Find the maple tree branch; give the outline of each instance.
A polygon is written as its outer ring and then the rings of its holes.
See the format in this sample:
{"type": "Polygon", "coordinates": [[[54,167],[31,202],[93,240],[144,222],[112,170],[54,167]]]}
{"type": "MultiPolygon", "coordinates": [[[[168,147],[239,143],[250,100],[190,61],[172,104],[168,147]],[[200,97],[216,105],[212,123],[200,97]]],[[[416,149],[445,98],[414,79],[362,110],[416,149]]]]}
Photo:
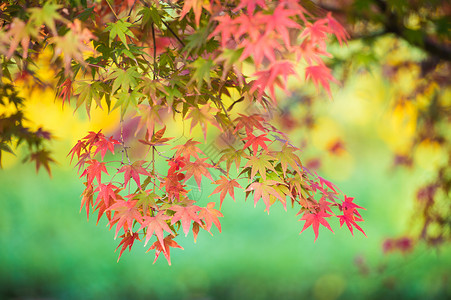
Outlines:
{"type": "Polygon", "coordinates": [[[153,79],[156,80],[156,61],[156,40],[155,35],[154,22],[152,22],[152,31],[153,49],[153,69],[154,67],[153,74],[153,79]]]}
{"type": "Polygon", "coordinates": [[[109,2],[109,0],[104,1],[107,3],[112,12],[116,18],[118,21],[119,19],[113,8],[109,2]]]}
{"type": "Polygon", "coordinates": [[[166,21],[162,20],[161,20],[162,22],[167,28],[174,36],[179,42],[184,48],[185,46],[185,44],[180,38],[172,29],[166,21]]]}
{"type": "Polygon", "coordinates": [[[131,164],[132,164],[127,151],[127,147],[125,146],[125,142],[123,136],[123,119],[121,119],[120,122],[120,133],[121,143],[123,148],[122,153],[122,158],[121,163],[124,164],[123,159],[123,155],[125,152],[125,155],[130,165],[131,164]]]}

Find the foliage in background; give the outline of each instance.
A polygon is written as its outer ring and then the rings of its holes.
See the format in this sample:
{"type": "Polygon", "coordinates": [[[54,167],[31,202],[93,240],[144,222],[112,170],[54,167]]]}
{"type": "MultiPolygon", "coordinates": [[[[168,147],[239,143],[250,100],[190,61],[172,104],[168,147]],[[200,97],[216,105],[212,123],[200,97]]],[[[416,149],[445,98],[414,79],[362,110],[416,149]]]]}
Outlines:
{"type": "MultiPolygon", "coordinates": [[[[433,169],[435,175],[424,178],[421,187],[411,187],[416,189],[415,209],[411,223],[404,236],[388,239],[384,245],[384,252],[398,251],[407,252],[419,241],[423,240],[429,245],[439,245],[451,239],[451,203],[449,197],[451,190],[451,139],[450,133],[451,107],[451,6],[449,1],[347,0],[334,1],[322,0],[317,2],[319,11],[332,11],[334,15],[345,27],[350,36],[348,51],[331,51],[335,56],[331,66],[344,82],[356,75],[371,74],[376,77],[380,76],[385,79],[389,89],[386,95],[386,117],[379,126],[383,130],[392,131],[382,137],[394,152],[393,165],[399,167],[433,169]],[[419,152],[428,157],[427,162],[420,158],[419,152]]],[[[306,122],[284,122],[291,128],[302,125],[311,128],[317,124],[311,99],[302,102],[306,122]]],[[[331,153],[340,153],[346,146],[338,139],[329,149],[331,153]]],[[[287,113],[289,119],[295,119],[287,113]]]]}

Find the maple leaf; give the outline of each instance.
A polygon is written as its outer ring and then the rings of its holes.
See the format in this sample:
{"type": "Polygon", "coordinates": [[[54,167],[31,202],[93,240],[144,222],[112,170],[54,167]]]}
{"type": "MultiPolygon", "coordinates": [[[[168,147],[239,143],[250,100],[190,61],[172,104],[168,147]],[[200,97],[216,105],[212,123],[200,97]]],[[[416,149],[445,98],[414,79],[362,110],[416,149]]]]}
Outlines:
{"type": "Polygon", "coordinates": [[[129,49],[126,36],[133,38],[137,39],[136,38],[131,30],[128,28],[134,25],[121,19],[120,19],[113,23],[108,23],[107,26],[104,31],[109,33],[109,45],[111,48],[111,44],[113,40],[118,36],[120,40],[127,49],[129,49]]]}
{"type": "Polygon", "coordinates": [[[270,35],[260,35],[256,41],[252,41],[248,39],[244,39],[239,45],[240,48],[244,48],[243,52],[240,58],[241,62],[242,61],[251,56],[255,64],[258,68],[262,62],[265,57],[272,63],[276,62],[275,52],[282,49],[282,47],[274,37],[270,35]]]}
{"type": "Polygon", "coordinates": [[[106,139],[105,137],[102,137],[96,142],[95,143],[93,146],[97,147],[96,152],[95,150],[94,157],[99,151],[101,154],[101,156],[102,162],[107,151],[108,149],[113,155],[114,153],[114,145],[116,144],[120,144],[120,142],[116,140],[111,137],[108,138],[110,139],[106,139]]]}
{"type": "Polygon", "coordinates": [[[244,149],[249,148],[247,147],[252,146],[252,150],[255,156],[257,154],[258,150],[258,146],[261,146],[263,149],[268,150],[267,145],[266,146],[265,142],[270,142],[271,140],[265,137],[268,135],[266,133],[258,136],[254,136],[251,132],[247,137],[242,140],[248,140],[245,144],[243,148],[244,149]]]}
{"type": "Polygon", "coordinates": [[[217,20],[218,24],[214,30],[207,38],[211,38],[217,35],[217,34],[221,34],[221,47],[224,48],[226,47],[226,44],[229,39],[234,37],[234,33],[236,32],[236,26],[234,21],[230,16],[226,14],[227,15],[217,16],[212,19],[217,20]]]}
{"type": "Polygon", "coordinates": [[[305,39],[300,45],[300,46],[295,49],[297,60],[298,61],[302,58],[311,66],[314,62],[321,65],[322,61],[321,55],[322,56],[332,58],[333,56],[324,49],[320,47],[309,39],[305,39]]]}
{"type": "Polygon", "coordinates": [[[163,126],[163,122],[161,118],[162,112],[165,108],[160,105],[153,105],[151,106],[143,104],[138,104],[137,114],[139,118],[139,123],[135,132],[135,136],[145,125],[146,132],[149,136],[152,135],[155,127],[155,122],[163,126]]]}
{"type": "MultiPolygon", "coordinates": [[[[196,244],[198,234],[199,232],[199,228],[200,230],[199,224],[195,222],[194,224],[193,222],[192,233],[193,231],[194,241],[196,244]]],[[[201,224],[202,226],[202,223],[201,224]]]]}
{"type": "Polygon", "coordinates": [[[177,156],[174,158],[170,158],[172,159],[167,160],[170,167],[168,171],[168,176],[173,175],[174,175],[175,172],[181,170],[185,165],[186,160],[184,156],[177,156]]]}
{"type": "Polygon", "coordinates": [[[310,77],[318,90],[318,87],[320,83],[327,92],[330,98],[332,97],[329,82],[331,81],[336,83],[339,84],[339,82],[335,79],[331,73],[331,70],[323,64],[318,64],[320,65],[313,65],[306,67],[305,72],[305,78],[307,81],[310,77]]]}
{"type": "Polygon", "coordinates": [[[214,224],[215,224],[219,231],[220,233],[221,231],[221,226],[218,217],[223,217],[223,214],[218,210],[214,209],[215,203],[211,202],[207,204],[207,207],[202,207],[200,212],[199,213],[199,218],[203,219],[205,223],[204,228],[211,234],[212,234],[210,230],[213,223],[214,224]]]}
{"type": "Polygon", "coordinates": [[[116,238],[120,229],[123,228],[124,232],[131,231],[133,226],[134,221],[139,222],[137,223],[143,224],[143,218],[141,214],[136,206],[137,200],[126,201],[122,200],[118,200],[118,201],[109,207],[107,210],[114,211],[114,215],[112,220],[110,222],[110,229],[117,223],[116,227],[115,238],[116,238]]]}
{"type": "Polygon", "coordinates": [[[226,161],[227,174],[229,172],[232,162],[234,162],[236,167],[237,172],[238,172],[241,162],[241,158],[244,154],[244,150],[242,149],[235,150],[232,146],[220,152],[223,153],[223,154],[219,160],[218,164],[219,163],[223,161],[226,161]]]}
{"type": "Polygon", "coordinates": [[[343,213],[346,214],[352,215],[354,214],[362,220],[363,220],[360,214],[357,210],[357,209],[361,209],[366,210],[366,209],[362,207],[357,205],[358,204],[353,203],[354,199],[354,197],[349,197],[346,195],[345,194],[345,199],[343,203],[341,205],[343,213]]]}
{"type": "Polygon", "coordinates": [[[153,208],[156,209],[158,208],[156,202],[156,200],[160,198],[158,195],[153,192],[153,190],[139,190],[138,193],[128,195],[127,197],[130,199],[137,200],[136,207],[142,207],[143,214],[146,215],[149,213],[149,208],[153,208]]]}
{"type": "Polygon", "coordinates": [[[223,201],[228,192],[235,202],[234,192],[234,188],[242,188],[240,184],[234,179],[230,180],[226,177],[221,175],[221,179],[217,180],[212,183],[220,185],[214,189],[210,196],[217,193],[220,193],[220,209],[223,201]]]}
{"type": "Polygon", "coordinates": [[[285,9],[282,5],[278,5],[274,11],[270,14],[264,15],[261,18],[261,22],[266,24],[266,30],[267,34],[270,32],[277,31],[283,39],[286,46],[290,49],[290,45],[289,30],[291,28],[299,29],[302,27],[289,17],[296,15],[296,12],[290,9],[285,9]]]}
{"type": "Polygon", "coordinates": [[[175,198],[179,199],[188,192],[188,191],[183,188],[186,186],[181,184],[180,181],[184,179],[184,174],[178,173],[173,173],[175,174],[170,174],[161,182],[160,187],[164,186],[169,200],[173,201],[175,198]]]}
{"type": "Polygon", "coordinates": [[[66,101],[67,101],[69,105],[70,103],[71,96],[73,92],[72,81],[70,78],[67,78],[59,87],[58,85],[58,89],[61,89],[59,96],[59,97],[63,99],[62,103],[62,107],[64,107],[65,100],[66,101]]]}
{"type": "Polygon", "coordinates": [[[140,178],[139,174],[145,175],[147,176],[151,176],[153,175],[148,172],[147,172],[145,168],[142,167],[142,165],[147,162],[143,160],[139,160],[130,165],[124,165],[117,173],[125,172],[124,173],[124,188],[128,183],[131,177],[132,178],[140,189],[140,178]]]}
{"type": "Polygon", "coordinates": [[[208,168],[213,167],[209,164],[205,163],[206,158],[202,158],[204,159],[198,159],[194,162],[186,161],[185,165],[182,169],[182,171],[186,171],[185,178],[184,182],[185,182],[194,175],[195,180],[198,185],[199,189],[201,184],[202,176],[203,175],[213,181],[213,177],[212,179],[210,172],[209,174],[208,168]]]}
{"type": "Polygon", "coordinates": [[[49,2],[46,2],[42,8],[38,7],[33,7],[28,9],[29,14],[30,12],[29,22],[41,26],[44,24],[48,26],[54,35],[57,35],[57,33],[55,25],[55,21],[65,21],[63,17],[61,17],[57,11],[59,9],[63,6],[49,2]]]}
{"type": "Polygon", "coordinates": [[[348,214],[344,213],[346,214],[336,216],[339,218],[340,223],[340,227],[342,227],[342,226],[345,222],[346,224],[352,235],[353,235],[353,226],[360,231],[367,237],[365,233],[361,227],[355,223],[355,220],[353,215],[352,214],[348,214]]]}
{"type": "Polygon", "coordinates": [[[83,167],[84,169],[84,166],[87,160],[91,159],[91,156],[89,152],[86,152],[82,154],[78,157],[78,161],[75,167],[78,166],[78,174],[83,167]]]}
{"type": "Polygon", "coordinates": [[[201,14],[202,14],[202,9],[204,9],[211,13],[211,8],[210,1],[208,0],[185,0],[184,3],[180,16],[180,19],[183,19],[188,12],[192,9],[194,13],[195,17],[195,22],[197,26],[199,26],[201,14]]]}
{"type": "Polygon", "coordinates": [[[327,39],[327,35],[330,31],[330,27],[326,26],[327,20],[323,19],[322,19],[315,21],[313,24],[309,22],[303,31],[300,36],[300,38],[309,37],[312,41],[313,43],[319,45],[323,50],[325,47],[325,42],[327,39]]]}
{"type": "Polygon", "coordinates": [[[94,192],[99,192],[97,196],[96,203],[95,202],[96,206],[102,199],[106,207],[110,207],[110,199],[114,200],[112,201],[117,201],[116,192],[114,191],[118,189],[118,187],[111,183],[108,183],[107,185],[100,183],[94,192]]]}
{"type": "MultiPolygon", "coordinates": [[[[319,227],[320,224],[324,226],[328,229],[333,232],[329,224],[329,223],[323,218],[333,216],[324,212],[321,211],[316,213],[311,213],[305,212],[303,216],[299,221],[304,220],[305,222],[303,228],[300,233],[301,233],[310,226],[312,226],[315,236],[315,242],[318,237],[319,227]]],[[[301,212],[297,214],[299,214],[303,212],[302,210],[301,212]]]]}
{"type": "Polygon", "coordinates": [[[172,138],[163,138],[164,133],[166,129],[166,126],[165,126],[154,134],[153,133],[150,139],[149,131],[146,131],[146,139],[144,140],[140,140],[138,141],[142,143],[151,146],[156,146],[169,145],[165,143],[174,138],[170,137],[172,138]]]}
{"type": "Polygon", "coordinates": [[[238,114],[239,116],[233,121],[237,123],[234,130],[234,134],[235,133],[244,127],[246,132],[248,135],[253,132],[253,129],[256,128],[264,132],[268,132],[262,124],[265,120],[261,115],[257,114],[255,114],[248,116],[242,114],[238,114]]]}
{"type": "Polygon", "coordinates": [[[55,160],[50,157],[51,152],[47,150],[43,149],[44,150],[39,150],[35,152],[30,154],[30,160],[35,161],[36,165],[36,172],[38,172],[42,164],[48,173],[51,178],[51,172],[50,165],[48,164],[56,162],[55,161],[55,160]]]}
{"type": "Polygon", "coordinates": [[[239,3],[239,5],[232,11],[236,12],[240,10],[241,9],[246,8],[249,15],[252,15],[257,5],[261,7],[262,8],[267,8],[265,1],[266,0],[240,0],[239,3]]]}
{"type": "Polygon", "coordinates": [[[334,19],[331,12],[327,12],[326,20],[330,29],[330,30],[336,37],[339,42],[340,46],[344,42],[346,43],[350,36],[341,24],[334,19]]]}
{"type": "Polygon", "coordinates": [[[172,232],[166,221],[167,220],[172,218],[169,216],[164,214],[164,211],[159,211],[155,217],[148,216],[144,216],[144,220],[139,230],[139,231],[147,226],[145,245],[146,245],[154,233],[165,252],[165,248],[163,239],[164,231],[169,233],[173,233],[172,232]]]}
{"type": "Polygon", "coordinates": [[[283,172],[284,176],[286,176],[286,171],[288,167],[288,165],[294,169],[297,173],[302,174],[301,169],[302,165],[300,160],[298,156],[293,152],[299,149],[296,149],[298,148],[288,146],[287,144],[284,144],[281,151],[271,153],[271,154],[275,154],[275,158],[277,158],[281,165],[283,172]]]}
{"type": "Polygon", "coordinates": [[[260,155],[247,156],[248,161],[244,167],[244,169],[249,168],[251,169],[251,179],[255,176],[257,172],[259,173],[263,180],[266,180],[266,173],[268,169],[273,171],[276,172],[271,162],[274,158],[268,155],[264,154],[260,154],[260,155]]]}
{"type": "Polygon", "coordinates": [[[87,177],[87,181],[88,185],[92,185],[93,180],[97,177],[97,181],[100,185],[101,181],[101,173],[103,172],[109,175],[106,168],[105,163],[101,163],[98,161],[94,159],[87,161],[87,165],[88,163],[89,165],[85,170],[80,177],[80,178],[86,175],[87,177]]]}
{"type": "Polygon", "coordinates": [[[6,59],[10,59],[14,53],[20,43],[22,47],[23,51],[22,55],[24,59],[27,58],[30,41],[30,35],[36,35],[37,31],[33,30],[31,26],[18,18],[14,18],[10,25],[8,30],[4,38],[7,40],[11,38],[9,49],[6,55],[6,59]]]}
{"type": "Polygon", "coordinates": [[[158,241],[154,242],[147,252],[153,249],[155,249],[155,259],[153,263],[155,263],[159,256],[162,251],[164,255],[167,260],[169,265],[171,265],[170,254],[170,247],[184,249],[174,241],[173,240],[174,237],[171,235],[167,235],[169,236],[165,237],[162,244],[158,241]]]}
{"type": "Polygon", "coordinates": [[[198,124],[200,125],[204,136],[204,140],[206,141],[206,139],[207,127],[209,123],[221,130],[221,129],[213,115],[219,111],[219,110],[215,108],[210,107],[210,103],[208,103],[201,108],[193,107],[191,108],[189,113],[187,117],[187,119],[191,118],[190,134],[193,128],[198,124]]]}
{"type": "Polygon", "coordinates": [[[85,185],[87,185],[86,189],[83,191],[82,196],[80,211],[80,213],[83,208],[84,205],[87,213],[87,218],[89,221],[89,213],[90,209],[93,205],[93,197],[94,193],[93,188],[92,186],[85,183],[85,185]]]}
{"type": "Polygon", "coordinates": [[[171,223],[172,225],[181,220],[181,224],[186,237],[188,233],[190,228],[191,222],[192,221],[202,225],[201,221],[197,213],[197,212],[201,210],[200,206],[192,205],[186,206],[186,207],[178,205],[174,205],[169,208],[169,210],[175,211],[175,214],[173,215],[171,223]]]}
{"type": "Polygon", "coordinates": [[[257,78],[252,84],[250,91],[252,93],[258,90],[258,96],[260,99],[263,94],[265,89],[269,89],[273,102],[275,102],[275,87],[276,85],[286,91],[286,87],[288,76],[296,74],[292,63],[288,61],[277,61],[270,65],[269,69],[265,70],[259,71],[254,74],[257,78]],[[278,77],[282,75],[282,79],[278,77]]]}
{"type": "Polygon", "coordinates": [[[97,133],[92,131],[91,131],[87,133],[89,134],[82,138],[82,140],[86,140],[86,146],[89,146],[89,150],[93,147],[95,143],[97,143],[100,139],[105,138],[104,134],[103,134],[100,129],[97,133]]]}
{"type": "Polygon", "coordinates": [[[334,203],[326,201],[326,196],[325,198],[324,196],[320,198],[319,203],[319,207],[320,211],[325,212],[325,213],[329,212],[333,214],[332,209],[329,207],[334,203]]]}
{"type": "Polygon", "coordinates": [[[270,200],[271,195],[278,199],[283,203],[286,203],[286,196],[279,193],[274,187],[282,182],[278,181],[272,180],[265,180],[262,182],[254,182],[248,186],[248,188],[244,191],[254,193],[254,207],[256,206],[258,201],[262,199],[266,207],[265,210],[269,213],[269,209],[271,205],[270,200]]]}
{"type": "Polygon", "coordinates": [[[137,232],[131,233],[128,231],[121,236],[119,237],[122,238],[122,239],[117,248],[116,247],[116,251],[122,244],[122,246],[117,262],[119,262],[121,256],[124,251],[128,246],[129,250],[130,253],[131,249],[131,248],[136,240],[141,240],[139,239],[139,235],[137,232]]]}
{"type": "Polygon", "coordinates": [[[325,185],[330,189],[337,194],[339,193],[336,191],[336,187],[338,189],[333,183],[319,176],[318,177],[319,181],[322,187],[324,188],[324,184],[325,185]]]}
{"type": "Polygon", "coordinates": [[[195,158],[199,159],[199,154],[201,154],[205,155],[196,145],[202,143],[195,141],[191,139],[190,139],[182,145],[177,145],[171,149],[177,149],[175,156],[178,157],[182,155],[187,159],[185,160],[189,160],[191,156],[195,157],[195,158]]]}
{"type": "Polygon", "coordinates": [[[71,72],[71,63],[73,59],[83,65],[87,65],[82,55],[88,51],[94,52],[95,50],[88,46],[91,41],[98,39],[86,28],[82,28],[82,24],[79,19],[75,19],[73,23],[69,23],[67,26],[69,29],[64,36],[56,36],[52,39],[51,43],[55,43],[55,50],[53,60],[55,60],[62,52],[64,55],[64,65],[65,75],[68,76],[71,72]]]}

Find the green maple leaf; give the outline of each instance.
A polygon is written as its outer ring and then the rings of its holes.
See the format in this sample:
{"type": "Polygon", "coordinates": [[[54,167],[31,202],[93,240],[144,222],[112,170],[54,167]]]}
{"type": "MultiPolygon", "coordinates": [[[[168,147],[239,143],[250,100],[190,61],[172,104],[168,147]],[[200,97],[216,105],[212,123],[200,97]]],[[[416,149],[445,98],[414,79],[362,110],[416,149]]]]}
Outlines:
{"type": "Polygon", "coordinates": [[[117,109],[115,108],[121,107],[121,117],[122,119],[131,103],[132,107],[136,107],[139,103],[140,100],[144,95],[138,92],[134,91],[130,93],[123,91],[117,95],[117,101],[115,105],[112,110],[117,109]]]}
{"type": "Polygon", "coordinates": [[[284,176],[286,176],[286,172],[288,165],[298,172],[300,174],[302,173],[300,167],[301,169],[302,165],[299,157],[293,152],[299,149],[296,149],[296,148],[285,145],[284,144],[281,151],[278,151],[270,154],[275,154],[275,156],[279,161],[281,165],[283,172],[284,176]]]}
{"type": "Polygon", "coordinates": [[[251,169],[251,179],[255,176],[257,172],[259,173],[263,180],[266,180],[266,173],[268,169],[273,171],[276,172],[271,161],[275,159],[271,156],[265,154],[261,154],[257,156],[248,156],[248,161],[245,166],[244,169],[249,168],[251,169]]]}
{"type": "Polygon", "coordinates": [[[90,118],[90,111],[93,98],[97,105],[102,108],[101,104],[101,100],[104,90],[104,88],[101,83],[96,81],[92,82],[87,82],[83,81],[78,83],[78,85],[75,91],[75,95],[79,95],[78,96],[76,107],[77,110],[84,102],[85,104],[87,113],[90,118]]]}
{"type": "Polygon", "coordinates": [[[27,10],[30,12],[30,22],[32,22],[39,26],[43,24],[47,25],[51,30],[53,34],[57,34],[56,33],[55,21],[59,21],[64,20],[59,14],[57,10],[63,6],[49,2],[46,2],[42,8],[34,7],[27,10]]]}
{"type": "Polygon", "coordinates": [[[114,23],[108,23],[108,25],[105,29],[105,32],[109,32],[109,45],[111,48],[111,44],[113,40],[117,37],[119,37],[119,38],[126,48],[129,49],[126,37],[127,36],[134,38],[136,38],[129,28],[133,25],[132,24],[121,19],[114,23]]]}
{"type": "Polygon", "coordinates": [[[195,81],[197,82],[197,86],[199,89],[202,85],[203,81],[205,81],[210,88],[211,86],[211,69],[212,71],[214,65],[213,60],[209,59],[203,59],[202,57],[198,57],[194,62],[189,65],[194,68],[194,72],[192,78],[190,82],[195,81]]]}
{"type": "Polygon", "coordinates": [[[137,80],[140,76],[140,73],[138,72],[136,67],[132,67],[126,70],[120,69],[118,68],[113,70],[113,72],[108,76],[107,80],[109,80],[114,79],[111,93],[114,94],[119,88],[123,90],[124,92],[128,93],[130,88],[134,88],[137,84],[137,80]]]}

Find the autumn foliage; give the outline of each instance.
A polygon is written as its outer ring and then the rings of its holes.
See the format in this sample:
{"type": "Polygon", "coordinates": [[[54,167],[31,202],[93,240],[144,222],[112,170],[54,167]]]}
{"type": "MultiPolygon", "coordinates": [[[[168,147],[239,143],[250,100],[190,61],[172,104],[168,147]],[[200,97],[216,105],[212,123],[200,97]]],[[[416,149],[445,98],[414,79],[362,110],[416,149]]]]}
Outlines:
{"type": "MultiPolygon", "coordinates": [[[[74,101],[76,109],[83,106],[89,115],[92,108],[121,111],[121,135],[107,138],[102,132],[90,132],[78,141],[69,154],[76,164],[85,186],[81,207],[88,215],[97,214],[97,223],[104,217],[119,239],[120,256],[138,240],[149,246],[148,251],[155,250],[155,260],[162,252],[170,265],[170,248],[183,248],[174,240],[179,233],[192,234],[195,241],[201,229],[211,233],[214,226],[221,232],[221,206],[225,199],[243,193],[255,203],[263,202],[268,213],[273,205],[296,208],[303,224],[302,232],[311,226],[317,240],[320,225],[332,231],[328,220],[336,218],[340,225],[346,224],[352,235],[355,228],[365,234],[357,222],[363,221],[353,198],[345,195],[332,183],[302,165],[298,149],[271,122],[271,115],[276,112],[278,100],[277,94],[281,90],[288,93],[289,80],[304,81],[300,74],[331,96],[330,83],[336,81],[323,59],[331,56],[326,47],[329,40],[335,37],[340,44],[346,43],[348,34],[329,12],[315,10],[297,0],[270,1],[260,0],[220,1],[181,1],[82,1],[77,5],[67,3],[38,5],[25,11],[25,17],[15,16],[1,29],[0,50],[6,58],[24,62],[39,54],[45,43],[53,52],[53,63],[59,66],[57,93],[65,106],[74,101]],[[122,133],[124,125],[131,117],[139,117],[135,140],[149,150],[141,157],[133,158],[122,133]],[[190,133],[189,139],[167,137],[165,115],[189,122],[190,131],[199,129],[203,136],[197,139],[190,133]],[[220,205],[211,202],[202,207],[195,199],[190,199],[187,183],[191,178],[200,190],[207,180],[215,186],[213,193],[220,205]],[[213,145],[217,155],[206,154],[204,145],[213,145]]],[[[14,6],[9,2],[3,9],[10,9],[14,6]]]]}

